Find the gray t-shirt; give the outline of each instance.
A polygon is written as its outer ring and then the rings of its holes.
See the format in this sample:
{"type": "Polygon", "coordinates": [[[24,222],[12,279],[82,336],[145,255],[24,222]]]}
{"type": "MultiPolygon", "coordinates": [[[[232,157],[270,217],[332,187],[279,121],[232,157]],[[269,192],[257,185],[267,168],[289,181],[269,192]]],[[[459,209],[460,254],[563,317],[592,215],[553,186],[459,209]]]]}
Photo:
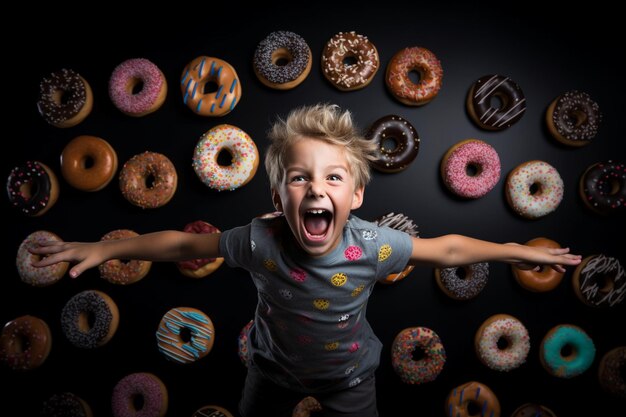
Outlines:
{"type": "Polygon", "coordinates": [[[305,392],[319,392],[355,386],[374,372],[379,363],[381,344],[366,319],[367,301],[376,281],[403,269],[408,261],[412,250],[411,238],[408,234],[350,216],[344,231],[342,242],[329,254],[322,257],[310,257],[295,242],[284,216],[267,219],[254,219],[251,224],[223,232],[220,239],[220,252],[230,267],[242,267],[250,272],[258,292],[258,302],[253,326],[248,337],[249,360],[267,377],[279,385],[305,392]]]}

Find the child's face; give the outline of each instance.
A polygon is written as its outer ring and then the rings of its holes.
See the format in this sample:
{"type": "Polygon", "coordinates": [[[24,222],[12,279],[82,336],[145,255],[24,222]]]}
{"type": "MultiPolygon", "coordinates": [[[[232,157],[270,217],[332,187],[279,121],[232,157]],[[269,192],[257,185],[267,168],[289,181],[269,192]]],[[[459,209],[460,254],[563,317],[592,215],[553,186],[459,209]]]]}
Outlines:
{"type": "Polygon", "coordinates": [[[343,230],[351,210],[361,206],[364,191],[363,187],[357,188],[343,148],[317,139],[304,138],[299,140],[288,150],[285,169],[285,176],[278,189],[272,190],[273,200],[277,209],[283,212],[295,238],[303,250],[312,256],[322,256],[331,252],[341,242],[343,230]]]}

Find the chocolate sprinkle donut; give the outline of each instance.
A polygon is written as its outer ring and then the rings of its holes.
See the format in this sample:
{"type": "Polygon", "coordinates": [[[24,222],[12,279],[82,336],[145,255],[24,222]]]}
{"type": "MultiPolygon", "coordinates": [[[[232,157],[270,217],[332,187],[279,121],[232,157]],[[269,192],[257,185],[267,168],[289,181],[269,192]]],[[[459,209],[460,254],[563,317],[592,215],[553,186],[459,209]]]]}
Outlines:
{"type": "Polygon", "coordinates": [[[66,393],[56,394],[54,395],[44,402],[40,413],[40,417],[87,417],[92,415],[91,410],[87,403],[86,403],[74,394],[67,392],[66,393]]]}
{"type": "Polygon", "coordinates": [[[24,165],[15,167],[12,169],[7,182],[7,192],[10,203],[24,214],[30,216],[35,216],[47,207],[50,202],[52,184],[52,180],[40,162],[36,161],[27,161],[24,165]],[[28,188],[29,192],[25,194],[22,191],[23,187],[28,188]]]}
{"type": "Polygon", "coordinates": [[[40,97],[37,104],[39,112],[48,123],[55,125],[66,121],[77,115],[85,105],[87,101],[87,90],[84,82],[80,75],[74,71],[69,69],[62,69],[61,71],[53,73],[48,77],[43,79],[40,84],[40,97]]]}
{"type": "Polygon", "coordinates": [[[382,172],[392,173],[400,171],[408,167],[411,162],[415,159],[419,151],[420,139],[418,134],[412,124],[400,116],[394,115],[389,115],[381,118],[374,122],[366,134],[366,138],[373,141],[377,144],[377,148],[374,153],[376,159],[371,163],[374,168],[382,172]]]}
{"type": "Polygon", "coordinates": [[[602,117],[598,105],[587,93],[574,90],[564,93],[556,99],[548,113],[548,123],[551,128],[553,127],[557,134],[556,137],[563,142],[577,146],[585,145],[590,142],[597,134],[602,117]]]}
{"type": "Polygon", "coordinates": [[[444,286],[447,291],[453,295],[455,299],[465,300],[470,299],[478,295],[483,289],[487,283],[489,272],[489,266],[487,262],[477,263],[466,266],[467,275],[465,279],[461,279],[457,272],[460,267],[442,268],[437,270],[439,275],[438,281],[444,286]]]}
{"type": "Polygon", "coordinates": [[[263,40],[258,45],[254,55],[253,62],[256,72],[270,83],[277,84],[284,84],[293,81],[303,74],[310,64],[311,56],[310,49],[305,40],[298,34],[288,31],[277,31],[271,33],[263,40]],[[289,57],[288,61],[284,66],[277,63],[276,54],[280,51],[285,51],[285,55],[289,57]]]}
{"type": "Polygon", "coordinates": [[[579,192],[581,197],[586,205],[597,213],[607,215],[620,213],[624,214],[626,210],[626,164],[615,161],[609,160],[608,161],[595,163],[584,172],[580,181],[579,192]]]}
{"type": "MultiPolygon", "coordinates": [[[[114,319],[114,312],[107,301],[104,297],[109,297],[98,291],[88,290],[80,293],[71,298],[62,310],[61,323],[63,332],[70,342],[75,346],[81,348],[89,349],[97,347],[105,343],[109,334],[112,330],[114,319]],[[88,315],[93,317],[93,324],[86,330],[82,329],[88,326],[87,319],[88,315]]],[[[113,304],[115,311],[117,308],[109,298],[109,302],[113,304]]]]}

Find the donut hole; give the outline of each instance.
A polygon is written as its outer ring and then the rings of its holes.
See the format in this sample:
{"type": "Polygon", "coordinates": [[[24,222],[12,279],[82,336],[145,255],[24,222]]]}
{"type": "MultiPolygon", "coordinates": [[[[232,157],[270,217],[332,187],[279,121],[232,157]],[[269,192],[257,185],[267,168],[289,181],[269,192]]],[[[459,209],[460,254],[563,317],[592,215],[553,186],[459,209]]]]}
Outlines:
{"type": "Polygon", "coordinates": [[[529,191],[530,195],[535,196],[537,196],[541,195],[542,191],[542,187],[540,183],[536,182],[532,184],[531,184],[529,188],[529,191]]]}
{"type": "Polygon", "coordinates": [[[357,64],[358,62],[358,60],[356,56],[352,55],[348,55],[343,58],[342,62],[345,67],[349,67],[357,64]]]}
{"type": "Polygon", "coordinates": [[[618,365],[618,374],[621,381],[626,381],[626,362],[622,362],[622,363],[618,365]]]}
{"type": "Polygon", "coordinates": [[[506,98],[503,96],[499,94],[493,94],[489,99],[489,105],[491,108],[499,110],[504,108],[506,106],[507,102],[506,98]]]}
{"type": "Polygon", "coordinates": [[[131,398],[131,403],[132,407],[135,411],[139,411],[143,409],[145,404],[145,400],[143,395],[141,394],[133,394],[131,398]]]}
{"type": "Polygon", "coordinates": [[[599,190],[602,195],[616,196],[622,187],[621,183],[618,179],[614,178],[609,179],[604,181],[599,181],[597,184],[599,190]]]}
{"type": "Polygon", "coordinates": [[[569,122],[571,122],[575,127],[579,127],[586,123],[588,118],[587,114],[580,110],[574,110],[570,112],[566,115],[566,116],[569,122]]]}
{"type": "Polygon", "coordinates": [[[81,168],[87,170],[93,168],[93,167],[95,164],[95,159],[91,156],[86,156],[81,159],[81,168]]]}
{"type": "Polygon", "coordinates": [[[180,331],[179,336],[183,343],[188,343],[191,341],[192,337],[192,330],[187,327],[183,327],[180,331]]]}
{"type": "Polygon", "coordinates": [[[52,99],[54,103],[58,106],[64,106],[68,104],[71,100],[71,95],[68,91],[61,89],[57,89],[52,92],[52,99]]]}
{"type": "Polygon", "coordinates": [[[22,334],[17,334],[12,338],[13,348],[16,352],[23,353],[27,351],[31,348],[31,343],[30,338],[29,338],[22,334]]]}
{"type": "Polygon", "coordinates": [[[154,187],[156,183],[156,177],[154,173],[148,173],[150,174],[146,175],[144,180],[146,188],[149,189],[155,188],[154,187]]]}
{"type": "Polygon", "coordinates": [[[475,401],[471,400],[467,402],[467,412],[469,416],[482,416],[482,405],[475,401]]]}
{"type": "Polygon", "coordinates": [[[37,183],[25,182],[20,186],[19,191],[20,195],[26,200],[30,200],[33,196],[38,194],[38,189],[39,187],[37,183]]]}
{"type": "Polygon", "coordinates": [[[219,86],[217,82],[212,80],[209,80],[203,85],[202,90],[202,94],[206,95],[214,93],[218,90],[219,86]]]}
{"type": "Polygon", "coordinates": [[[290,52],[285,48],[280,48],[274,51],[273,51],[271,59],[272,64],[281,67],[285,66],[292,62],[293,58],[290,52]]]}
{"type": "Polygon", "coordinates": [[[614,288],[614,284],[615,276],[607,274],[595,274],[592,279],[597,286],[599,292],[605,294],[611,292],[614,288]]]}
{"type": "Polygon", "coordinates": [[[463,280],[468,279],[470,274],[469,275],[468,271],[464,268],[459,267],[455,272],[455,274],[458,279],[463,280]]]}
{"type": "Polygon", "coordinates": [[[129,86],[128,91],[133,95],[139,94],[143,89],[144,88],[144,84],[143,80],[138,78],[133,78],[135,79],[132,79],[129,86]]]}
{"type": "Polygon", "coordinates": [[[233,161],[233,156],[231,152],[227,149],[222,149],[218,154],[216,158],[216,161],[218,165],[224,167],[232,165],[233,161]]]}
{"type": "Polygon", "coordinates": [[[498,349],[501,350],[505,350],[510,346],[510,342],[509,341],[506,337],[502,336],[497,340],[496,344],[498,349]]]}
{"type": "Polygon", "coordinates": [[[571,361],[572,360],[576,357],[577,352],[575,348],[572,344],[568,343],[561,347],[560,352],[560,356],[565,360],[571,361]]]}
{"type": "Polygon", "coordinates": [[[413,361],[420,361],[426,358],[426,353],[423,349],[419,348],[417,348],[413,350],[411,354],[411,357],[413,361]]]}
{"type": "Polygon", "coordinates": [[[423,72],[419,69],[413,69],[408,72],[407,76],[408,78],[413,84],[418,85],[421,81],[423,77],[423,72]]]}
{"type": "Polygon", "coordinates": [[[465,169],[467,176],[471,177],[475,177],[480,175],[483,171],[482,166],[476,163],[471,162],[466,165],[465,169]]]}
{"type": "Polygon", "coordinates": [[[90,331],[93,327],[96,321],[96,315],[91,311],[84,311],[79,314],[78,320],[78,327],[81,331],[86,333],[90,331]]]}
{"type": "Polygon", "coordinates": [[[399,142],[396,138],[391,136],[388,136],[383,138],[381,142],[381,146],[380,150],[385,153],[392,153],[399,149],[399,142]]]}

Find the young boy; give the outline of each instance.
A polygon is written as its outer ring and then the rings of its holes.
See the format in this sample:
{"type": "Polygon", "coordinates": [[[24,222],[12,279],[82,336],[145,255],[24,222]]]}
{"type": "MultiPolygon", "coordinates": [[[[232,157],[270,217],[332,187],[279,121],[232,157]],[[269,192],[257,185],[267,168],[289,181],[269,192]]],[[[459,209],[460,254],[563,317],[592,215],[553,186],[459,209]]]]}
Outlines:
{"type": "Polygon", "coordinates": [[[258,291],[258,304],[249,339],[250,363],[240,406],[242,416],[289,416],[294,406],[305,396],[313,395],[321,402],[324,416],[377,417],[374,375],[382,347],[365,318],[367,301],[376,281],[411,264],[422,263],[445,267],[488,261],[504,261],[528,268],[549,265],[562,273],[564,265],[578,265],[581,256],[569,254],[569,249],[536,248],[514,244],[497,244],[458,235],[416,239],[407,234],[367,222],[350,214],[363,203],[365,185],[370,180],[369,162],[373,144],[360,136],[353,125],[350,113],[331,105],[317,105],[293,110],[286,120],[278,120],[270,134],[271,143],[264,163],[270,179],[273,203],[282,216],[254,219],[251,224],[218,234],[188,234],[176,231],[157,232],[125,240],[89,243],[48,243],[32,251],[47,257],[35,264],[40,267],[62,261],[75,262],[69,274],[75,278],[87,269],[114,258],[166,261],[223,256],[229,265],[249,269],[258,291]]]}

